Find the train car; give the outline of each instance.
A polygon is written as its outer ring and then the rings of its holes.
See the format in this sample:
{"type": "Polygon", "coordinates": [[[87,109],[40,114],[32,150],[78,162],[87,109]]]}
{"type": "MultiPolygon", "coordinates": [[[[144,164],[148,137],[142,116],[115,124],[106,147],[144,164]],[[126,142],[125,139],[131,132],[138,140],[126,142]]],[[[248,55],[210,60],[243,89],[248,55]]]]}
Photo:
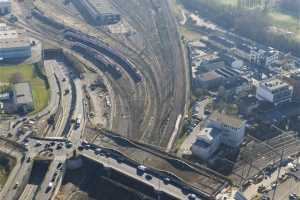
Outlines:
{"type": "Polygon", "coordinates": [[[122,77],[122,75],[119,69],[114,65],[106,58],[98,52],[91,48],[83,44],[79,43],[75,43],[72,45],[72,49],[77,52],[81,54],[91,62],[98,68],[103,72],[106,72],[110,74],[114,79],[118,79],[122,77]]]}
{"type": "Polygon", "coordinates": [[[36,9],[32,9],[31,13],[32,13],[33,16],[44,23],[45,23],[56,29],[61,30],[65,28],[64,24],[60,23],[49,17],[44,15],[45,14],[40,11],[36,9]]]}
{"type": "Polygon", "coordinates": [[[126,58],[124,57],[120,54],[109,47],[105,44],[97,40],[97,39],[75,31],[71,30],[66,30],[64,33],[64,38],[74,42],[78,42],[90,47],[100,52],[106,56],[113,60],[121,66],[129,75],[136,83],[142,81],[142,77],[126,58]]]}

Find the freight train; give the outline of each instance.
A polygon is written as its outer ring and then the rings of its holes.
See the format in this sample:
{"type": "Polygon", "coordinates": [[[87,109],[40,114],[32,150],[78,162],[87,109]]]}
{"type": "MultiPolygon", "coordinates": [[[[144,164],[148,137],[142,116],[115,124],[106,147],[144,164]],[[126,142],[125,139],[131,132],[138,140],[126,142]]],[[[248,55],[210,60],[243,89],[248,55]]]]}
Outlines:
{"type": "Polygon", "coordinates": [[[109,73],[114,79],[118,79],[122,77],[122,73],[121,73],[119,68],[113,64],[106,58],[98,52],[91,48],[83,44],[77,42],[73,44],[72,45],[71,49],[81,54],[87,59],[91,62],[102,71],[105,72],[109,73]]]}
{"type": "Polygon", "coordinates": [[[93,49],[99,52],[118,63],[129,75],[136,83],[142,81],[142,77],[140,74],[125,57],[122,56],[119,52],[115,51],[105,44],[97,39],[93,37],[88,36],[78,31],[77,31],[70,29],[68,29],[64,31],[64,38],[70,41],[80,43],[93,49]]]}

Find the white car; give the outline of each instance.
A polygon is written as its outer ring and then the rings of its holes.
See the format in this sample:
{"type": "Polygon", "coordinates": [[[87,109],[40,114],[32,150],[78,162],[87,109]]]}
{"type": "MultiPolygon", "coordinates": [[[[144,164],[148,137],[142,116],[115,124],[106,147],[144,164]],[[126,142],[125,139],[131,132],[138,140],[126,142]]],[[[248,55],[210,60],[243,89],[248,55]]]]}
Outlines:
{"type": "Polygon", "coordinates": [[[144,171],[148,168],[147,167],[143,165],[139,165],[138,168],[139,170],[144,171]]]}

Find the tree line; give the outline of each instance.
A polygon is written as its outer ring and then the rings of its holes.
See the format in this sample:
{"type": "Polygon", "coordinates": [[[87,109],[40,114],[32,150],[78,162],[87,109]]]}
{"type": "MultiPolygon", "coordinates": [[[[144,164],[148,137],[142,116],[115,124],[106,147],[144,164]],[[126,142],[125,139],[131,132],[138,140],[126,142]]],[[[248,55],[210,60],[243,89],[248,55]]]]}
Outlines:
{"type": "MultiPolygon", "coordinates": [[[[267,46],[271,46],[285,52],[290,52],[295,55],[300,55],[300,43],[293,38],[283,35],[274,34],[268,31],[268,27],[272,26],[271,25],[271,21],[268,16],[266,10],[250,9],[252,10],[243,9],[233,6],[221,6],[214,1],[200,0],[179,0],[182,5],[187,9],[193,11],[197,11],[202,17],[207,19],[228,30],[232,30],[236,33],[242,36],[246,37],[263,44],[267,46]]],[[[300,2],[300,0],[281,0],[284,1],[290,1],[294,3],[290,4],[286,4],[290,6],[295,3],[300,2]]]]}

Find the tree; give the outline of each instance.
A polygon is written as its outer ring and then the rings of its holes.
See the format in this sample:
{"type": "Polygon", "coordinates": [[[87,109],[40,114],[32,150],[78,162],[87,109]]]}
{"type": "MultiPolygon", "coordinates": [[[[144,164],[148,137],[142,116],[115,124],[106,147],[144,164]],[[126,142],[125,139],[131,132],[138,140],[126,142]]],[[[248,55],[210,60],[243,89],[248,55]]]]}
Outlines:
{"type": "Polygon", "coordinates": [[[299,14],[300,12],[300,0],[281,0],[279,4],[280,8],[288,12],[293,12],[291,13],[299,14]]]}
{"type": "Polygon", "coordinates": [[[9,81],[12,85],[13,84],[19,83],[24,81],[23,75],[19,72],[15,72],[17,73],[12,74],[9,81]]]}

